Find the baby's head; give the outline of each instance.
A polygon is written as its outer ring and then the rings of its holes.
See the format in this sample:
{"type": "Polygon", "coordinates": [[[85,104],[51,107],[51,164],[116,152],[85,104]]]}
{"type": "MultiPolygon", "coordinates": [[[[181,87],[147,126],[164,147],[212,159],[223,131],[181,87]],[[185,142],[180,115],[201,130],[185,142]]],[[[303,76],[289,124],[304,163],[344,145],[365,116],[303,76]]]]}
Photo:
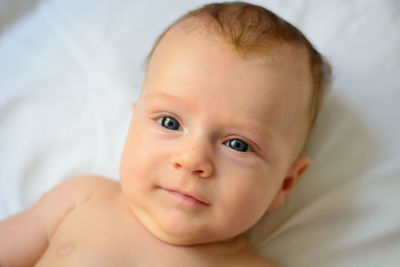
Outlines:
{"type": "Polygon", "coordinates": [[[320,55],[298,30],[272,13],[260,7],[242,3],[210,4],[189,13],[176,22],[161,35],[151,53],[141,94],[138,101],[134,106],[134,113],[121,161],[121,182],[123,190],[133,212],[146,228],[163,241],[178,245],[198,244],[228,239],[241,234],[257,222],[266,211],[274,210],[283,204],[310,163],[309,159],[301,153],[320,106],[325,88],[329,82],[330,68],[320,55]]]}

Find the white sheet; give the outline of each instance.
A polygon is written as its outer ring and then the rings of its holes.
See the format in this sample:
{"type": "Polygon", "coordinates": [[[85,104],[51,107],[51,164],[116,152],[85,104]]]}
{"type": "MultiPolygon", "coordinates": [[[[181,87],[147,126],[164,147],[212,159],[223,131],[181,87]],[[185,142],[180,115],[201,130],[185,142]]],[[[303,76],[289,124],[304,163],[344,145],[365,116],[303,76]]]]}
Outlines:
{"type": "MultiPolygon", "coordinates": [[[[307,149],[312,160],[312,166],[287,204],[281,209],[265,216],[248,235],[261,254],[281,266],[400,266],[400,55],[398,48],[400,41],[400,3],[395,0],[378,1],[300,0],[272,1],[250,1],[268,7],[300,28],[333,65],[335,79],[332,90],[328,94],[307,149]]],[[[183,13],[208,1],[193,0],[141,2],[137,1],[53,0],[32,1],[24,0],[0,0],[0,219],[26,208],[37,200],[41,194],[68,177],[86,173],[96,173],[118,179],[119,159],[131,113],[130,104],[137,97],[144,74],[143,61],[158,34],[183,13]]]]}

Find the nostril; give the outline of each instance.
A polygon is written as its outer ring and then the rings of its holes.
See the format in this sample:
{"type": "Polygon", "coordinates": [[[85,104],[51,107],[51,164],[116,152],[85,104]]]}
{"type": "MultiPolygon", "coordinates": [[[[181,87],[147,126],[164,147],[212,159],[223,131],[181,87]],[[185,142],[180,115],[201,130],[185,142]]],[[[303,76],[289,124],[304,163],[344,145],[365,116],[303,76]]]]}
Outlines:
{"type": "Polygon", "coordinates": [[[204,171],[202,170],[196,170],[192,172],[196,175],[200,175],[204,173],[204,171]]]}
{"type": "Polygon", "coordinates": [[[178,169],[182,167],[179,163],[177,163],[177,162],[173,164],[174,168],[178,169]]]}

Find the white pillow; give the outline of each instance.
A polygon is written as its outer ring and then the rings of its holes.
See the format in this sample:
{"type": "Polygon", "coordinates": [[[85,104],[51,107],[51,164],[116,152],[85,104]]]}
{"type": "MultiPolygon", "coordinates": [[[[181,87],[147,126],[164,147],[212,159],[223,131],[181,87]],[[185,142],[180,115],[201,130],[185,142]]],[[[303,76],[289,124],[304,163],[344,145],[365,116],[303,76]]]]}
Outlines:
{"type": "MultiPolygon", "coordinates": [[[[266,6],[298,27],[333,64],[335,83],[326,96],[325,103],[311,136],[307,151],[312,161],[311,167],[285,206],[275,212],[268,214],[248,233],[248,237],[262,255],[281,266],[397,266],[400,261],[400,181],[400,54],[397,47],[400,42],[400,7],[397,1],[343,1],[290,0],[284,1],[250,1],[266,6]]],[[[143,62],[155,39],[167,26],[185,12],[210,1],[187,0],[142,2],[117,0],[113,1],[43,0],[34,5],[31,1],[5,0],[0,5],[0,219],[26,208],[36,201],[42,194],[64,179],[82,173],[95,173],[119,179],[119,160],[131,113],[130,104],[137,98],[144,74],[143,62]]]]}

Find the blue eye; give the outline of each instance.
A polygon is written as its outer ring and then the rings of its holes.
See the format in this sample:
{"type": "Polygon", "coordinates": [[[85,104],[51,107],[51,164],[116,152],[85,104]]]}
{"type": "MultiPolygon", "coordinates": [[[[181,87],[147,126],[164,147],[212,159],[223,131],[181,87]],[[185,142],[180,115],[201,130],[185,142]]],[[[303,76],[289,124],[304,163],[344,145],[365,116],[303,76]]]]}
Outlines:
{"type": "Polygon", "coordinates": [[[227,141],[225,144],[229,146],[231,148],[237,151],[242,152],[248,152],[249,148],[248,144],[243,141],[242,141],[238,139],[234,139],[227,141]]]}
{"type": "Polygon", "coordinates": [[[163,127],[168,129],[171,130],[179,130],[180,126],[179,122],[175,119],[171,117],[164,117],[160,118],[161,122],[160,122],[163,127]]]}

